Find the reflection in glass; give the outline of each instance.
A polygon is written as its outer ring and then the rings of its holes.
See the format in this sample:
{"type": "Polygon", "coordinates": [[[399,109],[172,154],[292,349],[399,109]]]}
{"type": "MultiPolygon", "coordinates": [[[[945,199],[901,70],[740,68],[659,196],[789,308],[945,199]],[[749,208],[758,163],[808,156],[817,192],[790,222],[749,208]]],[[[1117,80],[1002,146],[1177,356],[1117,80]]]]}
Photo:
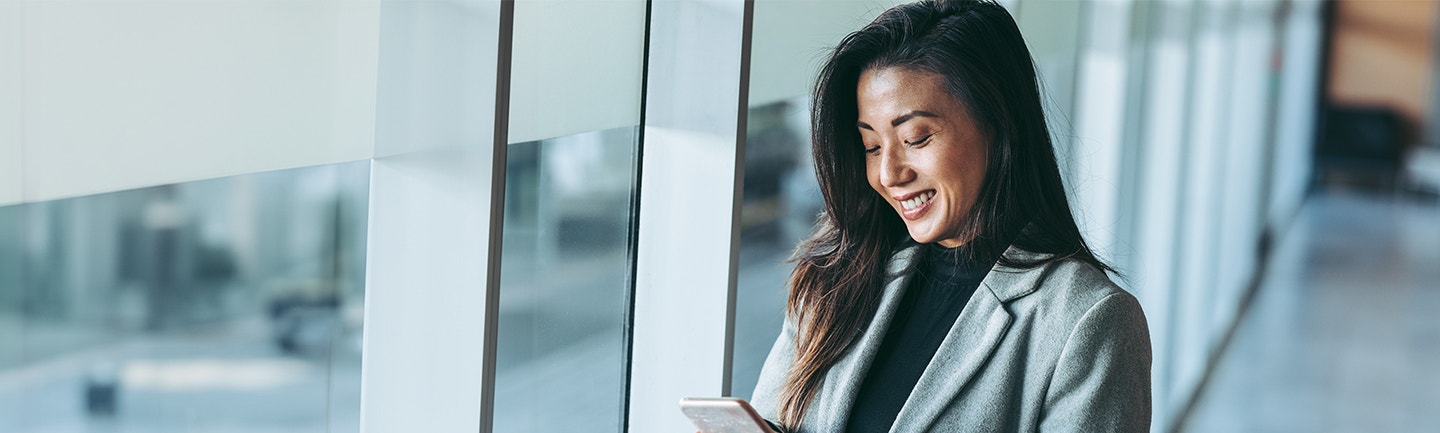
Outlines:
{"type": "Polygon", "coordinates": [[[587,432],[620,431],[624,394],[626,337],[624,330],[633,257],[632,236],[637,151],[636,128],[628,127],[510,145],[508,151],[500,306],[497,347],[494,432],[583,431],[587,432]]]}
{"type": "Polygon", "coordinates": [[[352,163],[206,180],[0,208],[0,432],[295,432],[358,431],[360,353],[368,181],[368,164],[352,163]]]}

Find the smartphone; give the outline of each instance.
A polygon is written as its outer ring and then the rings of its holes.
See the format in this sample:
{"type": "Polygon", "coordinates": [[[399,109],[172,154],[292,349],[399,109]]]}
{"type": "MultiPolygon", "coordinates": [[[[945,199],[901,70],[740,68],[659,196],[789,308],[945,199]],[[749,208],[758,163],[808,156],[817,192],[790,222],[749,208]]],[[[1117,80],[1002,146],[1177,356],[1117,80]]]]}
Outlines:
{"type": "Polygon", "coordinates": [[[697,427],[701,433],[774,433],[767,423],[745,400],[736,398],[685,398],[680,400],[679,404],[682,411],[697,427]]]}

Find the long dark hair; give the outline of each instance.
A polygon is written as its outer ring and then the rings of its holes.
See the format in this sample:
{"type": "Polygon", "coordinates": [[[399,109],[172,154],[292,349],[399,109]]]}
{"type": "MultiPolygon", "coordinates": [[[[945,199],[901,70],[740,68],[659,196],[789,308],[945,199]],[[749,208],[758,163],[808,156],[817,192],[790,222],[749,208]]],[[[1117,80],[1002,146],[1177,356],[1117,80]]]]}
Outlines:
{"type": "Polygon", "coordinates": [[[814,234],[796,249],[786,313],[799,325],[795,358],[779,401],[782,424],[798,426],[828,371],[871,322],[881,299],[887,258],[909,239],[901,218],[866,181],[863,147],[856,123],[858,116],[856,95],[860,75],[869,69],[895,67],[943,75],[948,92],[957,98],[977,123],[989,146],[986,178],[958,236],[969,239],[970,252],[999,251],[1010,245],[1042,255],[1037,261],[1001,255],[999,265],[1028,270],[1064,258],[1078,259],[1110,272],[1114,270],[1096,258],[1082,238],[1068,204],[1043,111],[1034,65],[1016,23],[1004,8],[989,0],[925,0],[889,9],[866,27],[845,37],[830,55],[817,78],[812,101],[812,139],[815,168],[826,207],[814,234]]]}

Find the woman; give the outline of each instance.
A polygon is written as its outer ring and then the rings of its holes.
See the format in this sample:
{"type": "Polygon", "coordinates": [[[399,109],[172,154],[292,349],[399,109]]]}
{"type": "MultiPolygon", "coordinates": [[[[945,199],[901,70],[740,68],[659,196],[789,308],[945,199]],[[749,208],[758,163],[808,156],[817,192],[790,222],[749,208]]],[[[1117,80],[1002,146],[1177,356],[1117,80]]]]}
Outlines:
{"type": "Polygon", "coordinates": [[[826,209],[816,233],[797,249],[785,325],[763,368],[753,401],[758,411],[778,427],[794,432],[885,431],[1029,431],[1141,432],[1150,430],[1150,348],[1147,326],[1137,300],[1108,279],[1109,268],[1092,253],[1080,235],[1067,202],[1044,117],[1033,64],[1017,26],[1005,10],[993,2],[976,0],[928,0],[896,7],[839,43],[820,72],[813,100],[813,154],[826,209]]]}

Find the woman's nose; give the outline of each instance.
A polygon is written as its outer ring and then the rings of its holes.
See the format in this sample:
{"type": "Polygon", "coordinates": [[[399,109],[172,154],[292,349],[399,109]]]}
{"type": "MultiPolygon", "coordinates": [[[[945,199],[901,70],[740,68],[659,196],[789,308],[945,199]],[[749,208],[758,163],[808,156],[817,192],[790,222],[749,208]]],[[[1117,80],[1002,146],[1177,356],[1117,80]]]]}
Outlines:
{"type": "Polygon", "coordinates": [[[913,179],[914,175],[910,169],[903,153],[897,150],[882,150],[880,158],[880,181],[885,186],[899,186],[913,179]]]}

